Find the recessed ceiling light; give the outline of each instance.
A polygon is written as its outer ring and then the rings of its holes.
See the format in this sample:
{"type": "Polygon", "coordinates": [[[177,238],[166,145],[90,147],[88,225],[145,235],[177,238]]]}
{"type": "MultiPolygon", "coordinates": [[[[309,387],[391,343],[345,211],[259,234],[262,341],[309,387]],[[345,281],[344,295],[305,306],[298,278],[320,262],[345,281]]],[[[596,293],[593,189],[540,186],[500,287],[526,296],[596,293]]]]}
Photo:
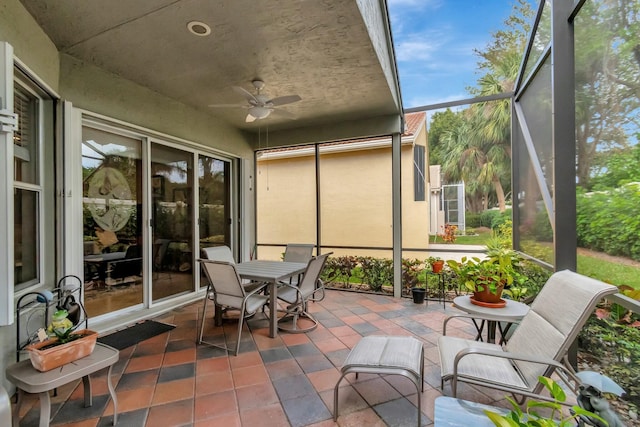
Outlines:
{"type": "Polygon", "coordinates": [[[187,26],[188,30],[194,35],[203,37],[211,34],[211,28],[206,24],[202,22],[198,21],[192,21],[187,24],[187,26]]]}

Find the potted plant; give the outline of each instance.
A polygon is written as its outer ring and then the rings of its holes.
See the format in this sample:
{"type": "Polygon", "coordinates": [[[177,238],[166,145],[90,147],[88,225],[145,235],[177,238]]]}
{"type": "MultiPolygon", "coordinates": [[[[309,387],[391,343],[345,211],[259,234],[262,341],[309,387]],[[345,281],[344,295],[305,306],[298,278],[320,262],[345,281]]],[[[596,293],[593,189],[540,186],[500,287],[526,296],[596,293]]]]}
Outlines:
{"type": "Polygon", "coordinates": [[[427,263],[430,264],[433,273],[437,273],[436,274],[441,272],[444,266],[444,261],[442,258],[435,256],[431,256],[427,258],[427,263]]]}
{"type": "Polygon", "coordinates": [[[414,302],[415,303],[419,304],[423,303],[426,293],[426,284],[421,283],[419,276],[422,269],[423,262],[417,259],[410,259],[402,258],[402,276],[403,283],[406,288],[411,290],[414,302]]]}
{"type": "Polygon", "coordinates": [[[448,260],[447,265],[456,276],[460,286],[473,293],[471,300],[473,304],[492,306],[503,306],[504,302],[501,298],[503,289],[515,283],[521,285],[528,279],[517,271],[517,266],[521,259],[513,249],[499,248],[489,251],[485,259],[463,257],[460,262],[448,260]]]}
{"type": "Polygon", "coordinates": [[[562,406],[566,400],[566,395],[562,388],[554,381],[547,377],[540,376],[539,380],[549,392],[553,401],[542,401],[529,399],[526,404],[524,412],[514,400],[507,396],[506,399],[509,401],[513,408],[510,412],[504,415],[493,411],[485,410],[484,412],[497,427],[563,427],[574,426],[581,416],[594,418],[604,423],[604,419],[599,416],[576,405],[572,406],[570,415],[563,415],[562,406]],[[544,417],[538,410],[542,408],[547,408],[549,415],[544,417]]]}
{"type": "Polygon", "coordinates": [[[93,352],[97,339],[97,333],[87,329],[76,331],[73,324],[68,318],[68,310],[60,309],[53,314],[51,325],[50,323],[44,336],[49,338],[40,342],[26,347],[28,352],[33,366],[39,371],[44,372],[89,355],[93,352]]]}

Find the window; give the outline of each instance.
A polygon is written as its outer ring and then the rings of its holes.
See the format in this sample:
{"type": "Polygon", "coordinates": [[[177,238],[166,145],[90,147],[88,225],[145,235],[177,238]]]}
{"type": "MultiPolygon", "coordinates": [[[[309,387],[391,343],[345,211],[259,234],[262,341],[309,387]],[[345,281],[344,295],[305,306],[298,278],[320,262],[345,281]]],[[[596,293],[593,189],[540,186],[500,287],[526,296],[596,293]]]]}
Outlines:
{"type": "Polygon", "coordinates": [[[13,137],[14,153],[14,275],[16,288],[23,287],[39,283],[41,275],[40,260],[41,245],[40,232],[40,213],[42,194],[40,171],[40,141],[39,128],[41,105],[41,99],[26,86],[16,82],[14,86],[14,110],[18,117],[18,126],[13,137]]]}
{"type": "Polygon", "coordinates": [[[414,145],[414,199],[416,201],[425,201],[425,146],[419,145],[414,145]]]}

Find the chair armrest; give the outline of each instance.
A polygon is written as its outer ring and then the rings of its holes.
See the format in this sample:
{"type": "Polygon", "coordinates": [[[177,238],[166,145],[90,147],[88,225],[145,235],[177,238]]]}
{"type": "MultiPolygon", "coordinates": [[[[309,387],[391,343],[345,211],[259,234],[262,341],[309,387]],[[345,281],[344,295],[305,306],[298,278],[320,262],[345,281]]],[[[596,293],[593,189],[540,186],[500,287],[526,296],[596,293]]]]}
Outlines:
{"type": "MultiPolygon", "coordinates": [[[[579,379],[576,376],[574,371],[563,364],[551,358],[533,357],[529,355],[503,351],[478,348],[466,348],[459,351],[456,355],[454,360],[453,373],[454,378],[458,375],[458,364],[465,356],[472,355],[480,355],[520,361],[552,366],[559,370],[577,385],[581,383],[579,379]]],[[[576,388],[569,384],[566,378],[560,375],[563,381],[575,392],[576,388]]]]}
{"type": "Polygon", "coordinates": [[[261,291],[270,284],[268,283],[270,282],[252,282],[244,286],[246,287],[247,285],[252,286],[250,285],[258,284],[258,286],[250,291],[251,292],[246,293],[245,296],[248,297],[257,293],[261,291]]]}
{"type": "Polygon", "coordinates": [[[519,322],[522,318],[511,318],[503,316],[496,316],[473,314],[461,313],[447,316],[443,322],[443,335],[446,335],[446,329],[447,323],[451,320],[455,318],[463,318],[472,320],[481,320],[501,322],[515,323],[519,322]]]}

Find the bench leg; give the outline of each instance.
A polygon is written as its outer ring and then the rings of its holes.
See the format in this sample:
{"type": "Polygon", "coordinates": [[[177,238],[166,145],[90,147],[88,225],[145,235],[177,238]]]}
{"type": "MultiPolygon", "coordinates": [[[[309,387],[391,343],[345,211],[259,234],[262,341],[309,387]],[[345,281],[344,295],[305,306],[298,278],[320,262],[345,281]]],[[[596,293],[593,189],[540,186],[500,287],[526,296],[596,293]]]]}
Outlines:
{"type": "Polygon", "coordinates": [[[50,415],[51,409],[49,391],[39,393],[40,405],[40,414],[39,427],[48,427],[50,422],[50,415]]]}
{"type": "Polygon", "coordinates": [[[117,405],[117,399],[111,378],[112,370],[112,366],[114,365],[111,365],[108,370],[107,375],[107,383],[109,391],[113,404],[114,409],[113,422],[114,427],[117,423],[118,410],[117,405]]]}
{"type": "Polygon", "coordinates": [[[91,380],[88,374],[82,378],[84,391],[84,407],[88,407],[92,406],[92,399],[91,380]]]}
{"type": "Polygon", "coordinates": [[[23,395],[22,397],[23,392],[18,388],[16,390],[16,403],[12,412],[12,426],[14,427],[18,427],[19,425],[19,415],[22,404],[23,399],[23,395]]]}

